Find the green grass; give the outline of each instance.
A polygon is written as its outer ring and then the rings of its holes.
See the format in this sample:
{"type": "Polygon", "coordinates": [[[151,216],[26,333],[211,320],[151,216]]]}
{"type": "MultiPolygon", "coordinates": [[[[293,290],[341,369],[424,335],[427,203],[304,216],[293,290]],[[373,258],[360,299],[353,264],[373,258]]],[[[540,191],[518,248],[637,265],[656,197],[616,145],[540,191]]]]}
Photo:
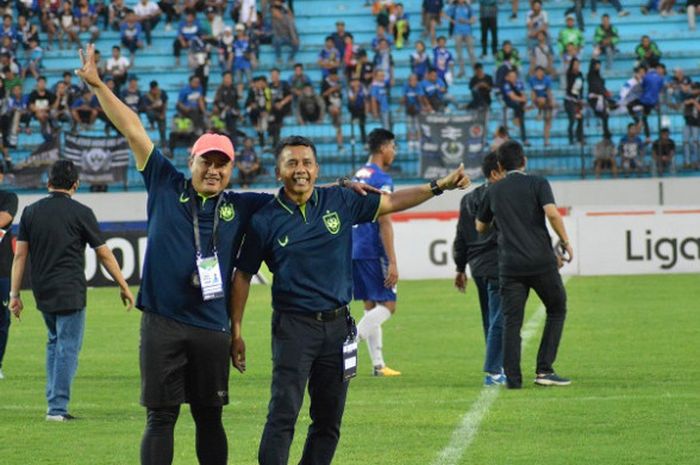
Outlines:
{"type": "MultiPolygon", "coordinates": [[[[501,391],[459,464],[497,464],[611,464],[700,464],[700,280],[697,275],[575,278],[568,282],[569,314],[557,365],[558,372],[575,380],[570,388],[537,388],[527,383],[522,391],[501,391]]],[[[455,292],[448,281],[402,282],[397,316],[385,324],[385,356],[390,365],[405,374],[397,379],[373,379],[365,347],[361,347],[360,374],[351,384],[339,448],[334,463],[350,465],[429,465],[447,444],[454,429],[481,392],[483,340],[473,286],[466,298],[455,292]]],[[[13,323],[4,366],[6,378],[0,385],[0,465],[40,464],[77,465],[137,464],[140,439],[144,424],[144,410],[139,406],[138,343],[139,312],[123,313],[115,289],[90,290],[86,336],[72,396],[71,411],[83,419],[66,425],[44,422],[44,356],[45,328],[27,292],[23,321],[13,323]]],[[[231,373],[231,404],[223,412],[229,439],[231,463],[255,465],[258,443],[266,412],[270,379],[269,326],[269,288],[254,286],[245,320],[249,371],[244,375],[231,373]]],[[[176,431],[175,464],[195,464],[193,421],[184,407],[176,431]]],[[[297,462],[308,422],[307,406],[303,407],[289,463],[297,462]]],[[[523,355],[524,375],[532,374],[540,330],[523,355]]],[[[540,303],[533,297],[528,310],[531,314],[540,303]]]]}

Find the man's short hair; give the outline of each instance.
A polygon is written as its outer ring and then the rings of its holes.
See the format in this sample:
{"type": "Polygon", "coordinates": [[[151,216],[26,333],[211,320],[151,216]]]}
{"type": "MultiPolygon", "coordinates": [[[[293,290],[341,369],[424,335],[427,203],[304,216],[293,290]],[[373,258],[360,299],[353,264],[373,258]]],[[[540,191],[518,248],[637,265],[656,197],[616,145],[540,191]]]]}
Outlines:
{"type": "Polygon", "coordinates": [[[294,68],[302,68],[303,70],[304,66],[302,63],[295,63],[294,66],[294,68]]]}
{"type": "Polygon", "coordinates": [[[670,134],[670,129],[667,127],[663,127],[662,129],[661,127],[660,133],[665,133],[670,134]]]}
{"type": "Polygon", "coordinates": [[[603,18],[605,17],[610,18],[610,15],[606,13],[601,16],[603,18]]]}
{"type": "Polygon", "coordinates": [[[48,183],[53,189],[63,189],[68,190],[72,188],[79,178],[79,173],[77,168],[73,162],[69,160],[58,160],[51,166],[48,183]]]}
{"type": "Polygon", "coordinates": [[[627,128],[628,132],[630,128],[636,127],[636,123],[628,123],[627,128]]]}
{"type": "Polygon", "coordinates": [[[374,128],[369,134],[367,140],[370,154],[378,153],[385,144],[393,141],[395,137],[394,133],[388,130],[381,128],[374,128]]]}
{"type": "Polygon", "coordinates": [[[302,136],[294,135],[283,138],[277,145],[275,149],[275,159],[279,161],[280,156],[286,147],[301,146],[307,147],[311,148],[314,158],[314,160],[318,163],[317,153],[315,145],[311,140],[302,136]]]}
{"type": "Polygon", "coordinates": [[[121,51],[121,49],[119,45],[114,45],[113,47],[112,45],[112,50],[117,50],[121,51]]]}
{"type": "Polygon", "coordinates": [[[498,163],[507,171],[515,170],[521,168],[525,162],[525,158],[522,145],[516,141],[510,140],[503,143],[497,150],[497,155],[498,163]]]}
{"type": "Polygon", "coordinates": [[[69,71],[65,71],[63,74],[63,78],[68,77],[66,76],[71,76],[72,78],[72,73],[69,71]]]}
{"type": "Polygon", "coordinates": [[[37,83],[38,81],[42,81],[46,82],[47,80],[46,76],[42,75],[40,75],[37,79],[37,83]]]}
{"type": "Polygon", "coordinates": [[[483,175],[487,180],[490,177],[492,172],[498,170],[498,158],[496,152],[490,152],[483,159],[481,167],[483,175]]]}

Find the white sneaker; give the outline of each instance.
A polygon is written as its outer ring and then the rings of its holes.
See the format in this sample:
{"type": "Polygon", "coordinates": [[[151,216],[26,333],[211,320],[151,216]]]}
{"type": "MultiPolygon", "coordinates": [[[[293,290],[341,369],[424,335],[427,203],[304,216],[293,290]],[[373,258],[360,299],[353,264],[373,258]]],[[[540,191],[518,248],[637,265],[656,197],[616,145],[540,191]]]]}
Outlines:
{"type": "Polygon", "coordinates": [[[5,378],[3,373],[1,368],[0,371],[0,380],[4,379],[5,378]]]}

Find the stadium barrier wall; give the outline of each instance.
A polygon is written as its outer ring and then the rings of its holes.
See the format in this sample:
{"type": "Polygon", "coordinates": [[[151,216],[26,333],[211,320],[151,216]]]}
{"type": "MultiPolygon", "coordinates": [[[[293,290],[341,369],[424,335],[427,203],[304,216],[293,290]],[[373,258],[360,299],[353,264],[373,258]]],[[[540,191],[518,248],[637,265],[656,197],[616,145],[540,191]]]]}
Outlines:
{"type": "MultiPolygon", "coordinates": [[[[575,252],[574,261],[563,268],[561,273],[572,275],[644,274],[653,273],[700,273],[700,185],[696,178],[669,180],[640,180],[620,182],[579,182],[553,183],[559,204],[570,205],[564,218],[575,252]],[[650,201],[646,206],[628,206],[623,202],[615,204],[614,199],[638,198],[643,200],[658,193],[660,188],[667,198],[684,200],[666,208],[650,201]],[[570,199],[561,203],[561,198],[570,199]]],[[[396,244],[401,279],[450,279],[455,276],[452,249],[458,214],[456,209],[463,192],[446,194],[414,210],[394,215],[396,244]]],[[[107,245],[113,250],[129,283],[135,285],[139,283],[146,249],[145,193],[121,193],[117,194],[79,194],[76,198],[92,207],[101,223],[107,245]]],[[[86,253],[86,277],[90,286],[112,285],[108,272],[98,265],[94,252],[89,249],[86,253]]],[[[21,195],[19,208],[41,197],[21,195]]]]}

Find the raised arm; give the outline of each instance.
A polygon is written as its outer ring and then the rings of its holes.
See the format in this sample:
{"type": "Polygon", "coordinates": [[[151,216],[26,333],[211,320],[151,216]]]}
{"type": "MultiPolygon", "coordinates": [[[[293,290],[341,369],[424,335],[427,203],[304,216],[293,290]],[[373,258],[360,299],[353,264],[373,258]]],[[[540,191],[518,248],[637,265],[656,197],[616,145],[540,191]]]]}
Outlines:
{"type": "MultiPolygon", "coordinates": [[[[380,206],[378,212],[378,216],[394,212],[402,211],[420,204],[431,198],[435,195],[430,184],[424,184],[422,185],[398,190],[388,195],[382,195],[380,201],[380,206]]],[[[460,165],[459,167],[446,176],[436,181],[437,187],[440,191],[466,188],[470,183],[470,179],[464,172],[464,166],[460,165]]]]}
{"type": "Polygon", "coordinates": [[[125,136],[133,153],[138,169],[143,169],[154,146],[141,122],[139,116],[135,113],[116,96],[100,78],[94,60],[94,44],[88,44],[86,52],[80,51],[80,56],[82,64],[82,68],[75,71],[78,76],[88,84],[97,97],[104,112],[120,133],[125,136]]]}

